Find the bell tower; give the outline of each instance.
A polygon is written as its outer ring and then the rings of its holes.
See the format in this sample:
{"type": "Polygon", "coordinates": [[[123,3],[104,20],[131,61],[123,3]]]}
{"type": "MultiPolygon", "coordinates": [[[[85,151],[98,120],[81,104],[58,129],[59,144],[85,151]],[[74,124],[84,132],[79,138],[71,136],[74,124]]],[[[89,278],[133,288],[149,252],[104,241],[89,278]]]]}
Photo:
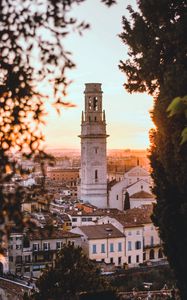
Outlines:
{"type": "Polygon", "coordinates": [[[84,202],[88,202],[100,208],[107,208],[107,168],[106,145],[106,140],[108,136],[106,133],[106,128],[105,113],[102,109],[102,92],[100,83],[86,83],[85,86],[85,110],[82,114],[81,131],[81,178],[80,195],[80,199],[84,202]]]}

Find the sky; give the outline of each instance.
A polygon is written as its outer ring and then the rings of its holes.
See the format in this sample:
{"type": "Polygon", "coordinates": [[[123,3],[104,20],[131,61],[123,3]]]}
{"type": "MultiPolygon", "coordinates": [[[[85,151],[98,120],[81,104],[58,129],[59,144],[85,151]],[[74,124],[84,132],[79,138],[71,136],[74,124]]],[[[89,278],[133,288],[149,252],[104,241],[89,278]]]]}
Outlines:
{"type": "Polygon", "coordinates": [[[106,112],[107,132],[110,136],[107,141],[107,145],[108,149],[124,149],[128,148],[135,149],[144,149],[149,147],[149,130],[154,126],[151,120],[149,112],[152,108],[153,102],[152,98],[144,93],[128,94],[125,90],[123,86],[126,79],[125,74],[120,71],[118,67],[119,61],[127,59],[128,48],[122,42],[118,36],[122,31],[122,15],[128,15],[126,8],[129,4],[135,7],[135,0],[119,0],[117,5],[108,8],[98,0],[87,0],[86,2],[75,7],[71,12],[72,16],[77,17],[79,21],[84,20],[91,24],[91,28],[83,33],[83,37],[74,32],[66,38],[65,45],[68,50],[72,52],[72,56],[73,60],[76,64],[76,68],[70,71],[68,75],[73,81],[68,90],[68,95],[67,100],[72,102],[77,106],[74,108],[63,109],[61,115],[58,115],[52,107],[48,108],[47,123],[44,132],[46,136],[46,146],[49,148],[80,148],[80,140],[78,136],[80,132],[81,113],[84,108],[84,84],[91,82],[102,83],[103,97],[103,108],[106,112]]]}

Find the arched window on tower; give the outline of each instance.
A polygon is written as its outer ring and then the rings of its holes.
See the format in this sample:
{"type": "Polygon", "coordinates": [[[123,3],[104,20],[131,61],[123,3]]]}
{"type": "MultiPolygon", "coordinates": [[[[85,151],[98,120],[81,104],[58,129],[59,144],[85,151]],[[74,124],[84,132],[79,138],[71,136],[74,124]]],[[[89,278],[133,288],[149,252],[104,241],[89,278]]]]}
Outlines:
{"type": "Polygon", "coordinates": [[[92,108],[92,97],[89,97],[88,105],[88,109],[91,110],[92,108]]]}
{"type": "Polygon", "coordinates": [[[98,180],[98,170],[95,170],[95,182],[99,181],[98,180]]]}
{"type": "Polygon", "coordinates": [[[97,111],[98,109],[98,98],[95,96],[93,99],[93,105],[94,111],[97,111]]]}

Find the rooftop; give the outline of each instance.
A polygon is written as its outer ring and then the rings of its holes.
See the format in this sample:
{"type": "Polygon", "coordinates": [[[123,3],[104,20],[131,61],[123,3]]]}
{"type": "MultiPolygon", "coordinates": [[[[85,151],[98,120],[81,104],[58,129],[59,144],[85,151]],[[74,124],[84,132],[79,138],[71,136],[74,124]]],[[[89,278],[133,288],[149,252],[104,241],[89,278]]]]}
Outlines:
{"type": "Polygon", "coordinates": [[[72,216],[104,216],[112,214],[116,214],[121,211],[117,210],[119,209],[114,208],[112,209],[96,209],[92,212],[87,212],[83,210],[69,210],[65,212],[72,216]]]}
{"type": "Polygon", "coordinates": [[[143,205],[143,206],[136,208],[130,209],[125,211],[120,214],[116,215],[114,215],[114,218],[118,221],[125,227],[129,227],[142,226],[142,225],[152,223],[151,217],[153,210],[153,206],[151,205],[143,205]]]}
{"type": "Polygon", "coordinates": [[[40,228],[38,229],[28,233],[28,237],[31,241],[34,240],[42,240],[61,239],[72,238],[76,238],[80,237],[80,235],[75,233],[59,230],[54,229],[54,228],[50,230],[51,229],[40,229],[40,228]]]}
{"type": "Polygon", "coordinates": [[[126,236],[122,233],[115,227],[111,224],[102,224],[100,225],[95,225],[81,226],[80,228],[83,233],[89,238],[87,239],[99,239],[114,238],[118,238],[126,236]]]}
{"type": "Polygon", "coordinates": [[[143,190],[142,190],[138,192],[133,194],[133,195],[130,196],[130,198],[144,198],[149,199],[147,198],[151,199],[149,198],[155,198],[155,196],[154,195],[147,192],[143,190]]]}

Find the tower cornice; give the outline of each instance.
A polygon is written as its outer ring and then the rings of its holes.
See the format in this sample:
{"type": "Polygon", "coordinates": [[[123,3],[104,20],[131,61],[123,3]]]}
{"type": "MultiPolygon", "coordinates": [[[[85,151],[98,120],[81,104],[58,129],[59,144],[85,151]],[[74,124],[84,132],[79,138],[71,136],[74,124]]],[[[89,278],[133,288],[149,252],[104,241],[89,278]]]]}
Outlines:
{"type": "Polygon", "coordinates": [[[83,134],[85,135],[82,134],[80,135],[78,135],[78,137],[83,138],[95,138],[93,139],[97,138],[95,139],[100,138],[106,138],[110,136],[111,135],[105,134],[83,134]]]}

